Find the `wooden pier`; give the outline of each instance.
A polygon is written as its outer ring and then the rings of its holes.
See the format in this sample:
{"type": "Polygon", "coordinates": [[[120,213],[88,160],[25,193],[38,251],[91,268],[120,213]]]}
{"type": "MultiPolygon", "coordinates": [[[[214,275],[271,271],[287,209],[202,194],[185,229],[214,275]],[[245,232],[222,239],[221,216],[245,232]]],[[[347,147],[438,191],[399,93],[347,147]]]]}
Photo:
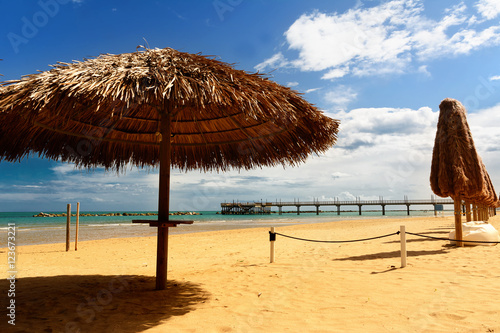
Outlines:
{"type": "Polygon", "coordinates": [[[407,215],[410,215],[410,206],[415,205],[432,205],[434,209],[434,214],[443,209],[443,205],[454,205],[453,199],[436,199],[433,197],[427,200],[409,200],[406,196],[403,200],[385,200],[381,198],[378,200],[367,200],[343,201],[339,200],[329,201],[299,201],[287,202],[283,201],[267,202],[239,202],[221,203],[221,214],[225,215],[264,214],[270,214],[273,207],[277,207],[280,215],[283,213],[283,207],[296,207],[297,216],[301,214],[301,207],[313,207],[318,216],[320,212],[320,207],[325,206],[336,206],[337,210],[337,215],[340,215],[342,206],[358,206],[359,215],[362,215],[362,206],[381,206],[382,210],[382,215],[385,215],[385,210],[386,206],[406,206],[407,211],[407,215]]]}

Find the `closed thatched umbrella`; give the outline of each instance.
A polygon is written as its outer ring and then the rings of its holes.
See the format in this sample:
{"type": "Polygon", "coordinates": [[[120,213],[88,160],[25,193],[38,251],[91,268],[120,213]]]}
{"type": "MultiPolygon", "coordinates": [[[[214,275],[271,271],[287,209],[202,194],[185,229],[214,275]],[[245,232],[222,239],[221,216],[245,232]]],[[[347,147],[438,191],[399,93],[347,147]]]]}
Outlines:
{"type": "MultiPolygon", "coordinates": [[[[433,152],[430,179],[431,188],[436,195],[443,197],[452,197],[455,202],[455,226],[457,239],[462,241],[461,206],[461,201],[465,198],[489,197],[483,164],[477,153],[466,118],[466,111],[463,105],[457,100],[446,98],[439,105],[440,110],[434,147],[433,152]]],[[[463,242],[457,242],[460,247],[463,242]]]]}
{"type": "Polygon", "coordinates": [[[19,80],[4,82],[0,92],[0,160],[17,161],[33,152],[46,157],[75,163],[80,167],[89,168],[103,166],[107,169],[120,170],[128,164],[139,166],[160,166],[158,221],[152,224],[158,228],[157,289],[164,289],[166,282],[168,228],[179,223],[169,220],[169,179],[171,166],[182,169],[223,170],[234,168],[248,169],[256,166],[293,165],[304,161],[310,154],[324,152],[335,143],[339,122],[327,117],[294,91],[271,81],[259,74],[249,74],[220,61],[203,56],[180,52],[169,48],[140,51],[118,55],[104,55],[81,62],[57,64],[49,71],[26,76],[19,80]]]}

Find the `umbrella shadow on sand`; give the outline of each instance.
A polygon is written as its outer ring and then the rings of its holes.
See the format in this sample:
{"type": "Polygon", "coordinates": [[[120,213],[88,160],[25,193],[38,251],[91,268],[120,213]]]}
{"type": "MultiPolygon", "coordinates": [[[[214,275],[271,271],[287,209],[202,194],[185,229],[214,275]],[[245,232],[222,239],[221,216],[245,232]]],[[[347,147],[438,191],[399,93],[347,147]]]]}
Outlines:
{"type": "MultiPolygon", "coordinates": [[[[431,241],[440,241],[442,242],[447,240],[448,239],[449,231],[430,231],[428,232],[421,232],[417,234],[422,235],[426,235],[434,238],[421,237],[406,239],[407,243],[431,241]]],[[[395,241],[389,241],[383,243],[385,244],[392,244],[399,243],[402,241],[398,240],[393,240],[395,241]]]]}
{"type": "MultiPolygon", "coordinates": [[[[80,275],[63,276],[19,278],[16,282],[15,302],[16,306],[16,325],[8,327],[13,332],[23,332],[35,330],[41,332],[140,332],[152,328],[173,317],[184,315],[194,310],[198,304],[203,303],[209,299],[210,294],[199,285],[194,283],[169,280],[165,290],[160,291],[152,291],[155,284],[155,277],[132,275],[124,276],[80,275]]],[[[3,280],[0,284],[2,290],[9,290],[9,281],[3,280]]],[[[7,323],[5,319],[0,326],[7,323]]]]}
{"type": "MultiPolygon", "coordinates": [[[[342,258],[332,259],[335,261],[361,261],[381,259],[400,258],[402,253],[398,250],[399,251],[383,252],[373,254],[369,254],[357,256],[353,256],[342,258]]],[[[443,249],[439,250],[433,250],[411,251],[407,251],[407,257],[415,257],[431,255],[445,254],[449,251],[443,249]]]]}

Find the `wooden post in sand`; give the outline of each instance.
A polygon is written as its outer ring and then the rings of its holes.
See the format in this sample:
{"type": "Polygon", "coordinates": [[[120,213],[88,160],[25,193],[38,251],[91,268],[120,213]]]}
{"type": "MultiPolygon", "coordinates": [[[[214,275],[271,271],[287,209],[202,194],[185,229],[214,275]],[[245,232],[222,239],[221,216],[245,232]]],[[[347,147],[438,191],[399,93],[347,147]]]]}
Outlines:
{"type": "Polygon", "coordinates": [[[471,208],[471,203],[466,201],[465,203],[466,213],[466,221],[468,222],[472,221],[471,208]]]}
{"type": "Polygon", "coordinates": [[[406,236],[405,227],[406,226],[402,225],[400,227],[400,233],[401,253],[401,268],[402,268],[406,267],[407,261],[407,257],[406,240],[406,236]]]}
{"type": "Polygon", "coordinates": [[[463,240],[461,216],[461,199],[458,195],[458,197],[454,198],[454,207],[455,227],[455,237],[457,241],[457,245],[458,247],[462,247],[464,246],[462,240],[463,240]]]}
{"type": "Polygon", "coordinates": [[[71,212],[71,204],[67,204],[67,215],[66,234],[66,251],[69,251],[70,247],[70,230],[71,212]]]}
{"type": "Polygon", "coordinates": [[[79,224],[79,218],[80,208],[80,204],[81,203],[77,202],[76,217],[76,226],[75,243],[75,251],[77,251],[78,238],[79,224]]]}
{"type": "Polygon", "coordinates": [[[273,263],[275,259],[275,227],[271,227],[270,242],[270,263],[273,263]]]}

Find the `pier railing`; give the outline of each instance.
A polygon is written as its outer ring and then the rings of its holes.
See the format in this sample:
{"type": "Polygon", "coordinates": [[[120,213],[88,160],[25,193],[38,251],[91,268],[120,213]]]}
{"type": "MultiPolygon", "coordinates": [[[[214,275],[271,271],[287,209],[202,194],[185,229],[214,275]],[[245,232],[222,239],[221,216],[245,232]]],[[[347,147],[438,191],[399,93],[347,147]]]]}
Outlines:
{"type": "Polygon", "coordinates": [[[411,200],[407,198],[400,200],[387,200],[383,199],[375,200],[344,200],[322,201],[318,200],[308,201],[281,201],[229,202],[221,203],[222,214],[265,214],[270,213],[272,207],[278,207],[280,215],[282,212],[282,207],[297,207],[297,214],[300,214],[300,208],[310,206],[316,208],[316,214],[319,214],[321,206],[337,206],[337,212],[340,216],[340,206],[358,206],[360,216],[362,212],[362,206],[369,205],[377,205],[382,207],[382,214],[385,215],[385,206],[394,205],[406,206],[408,215],[410,215],[410,205],[433,205],[435,211],[442,209],[442,205],[451,205],[454,203],[452,199],[437,199],[432,197],[431,199],[423,200],[411,200]]]}

